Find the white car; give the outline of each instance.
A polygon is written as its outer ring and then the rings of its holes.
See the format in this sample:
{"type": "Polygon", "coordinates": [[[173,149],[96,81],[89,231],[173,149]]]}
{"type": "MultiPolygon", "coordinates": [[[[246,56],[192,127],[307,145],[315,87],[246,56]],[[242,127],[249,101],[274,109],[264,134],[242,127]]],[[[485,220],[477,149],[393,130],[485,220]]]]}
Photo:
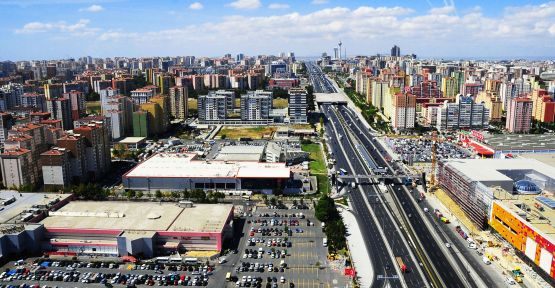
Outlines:
{"type": "Polygon", "coordinates": [[[449,248],[451,247],[451,244],[449,243],[445,243],[446,247],[449,248]]]}

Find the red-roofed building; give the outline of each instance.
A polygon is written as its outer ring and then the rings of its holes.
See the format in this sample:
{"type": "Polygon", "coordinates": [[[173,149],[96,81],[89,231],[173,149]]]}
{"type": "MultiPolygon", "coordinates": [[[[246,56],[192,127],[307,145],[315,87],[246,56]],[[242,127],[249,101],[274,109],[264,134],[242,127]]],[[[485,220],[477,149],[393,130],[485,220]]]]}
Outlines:
{"type": "Polygon", "coordinates": [[[32,186],[36,184],[38,180],[37,169],[35,169],[37,163],[33,163],[32,154],[30,150],[22,148],[18,148],[14,149],[6,149],[0,156],[0,164],[4,186],[11,188],[19,188],[23,186],[32,186]]]}
{"type": "Polygon", "coordinates": [[[71,165],[70,161],[69,150],[64,148],[54,147],[50,150],[45,152],[40,155],[41,159],[41,163],[43,182],[46,187],[64,187],[68,186],[71,182],[71,165]]]}

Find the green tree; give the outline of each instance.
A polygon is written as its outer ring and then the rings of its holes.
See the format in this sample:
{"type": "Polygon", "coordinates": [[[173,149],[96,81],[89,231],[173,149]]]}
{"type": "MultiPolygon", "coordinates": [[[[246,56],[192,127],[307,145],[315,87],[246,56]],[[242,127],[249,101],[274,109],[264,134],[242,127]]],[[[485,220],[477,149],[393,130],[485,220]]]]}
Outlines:
{"type": "Polygon", "coordinates": [[[126,192],[126,197],[130,199],[130,198],[134,198],[136,195],[136,191],[132,189],[128,190],[126,192]]]}
{"type": "Polygon", "coordinates": [[[172,191],[171,193],[171,197],[175,199],[178,199],[180,197],[180,193],[177,191],[172,191]]]}
{"type": "Polygon", "coordinates": [[[143,197],[144,193],[142,191],[138,191],[136,195],[136,197],[140,199],[141,198],[143,197]]]}
{"type": "Polygon", "coordinates": [[[162,196],[162,194],[160,190],[156,190],[155,193],[155,197],[157,198],[161,198],[162,196]]]}
{"type": "Polygon", "coordinates": [[[185,199],[189,199],[190,197],[190,192],[188,190],[184,189],[182,192],[182,197],[185,199]]]}
{"type": "Polygon", "coordinates": [[[340,219],[340,217],[339,213],[336,208],[333,199],[326,195],[323,195],[318,201],[315,208],[315,215],[317,219],[321,221],[326,223],[340,219]]]}

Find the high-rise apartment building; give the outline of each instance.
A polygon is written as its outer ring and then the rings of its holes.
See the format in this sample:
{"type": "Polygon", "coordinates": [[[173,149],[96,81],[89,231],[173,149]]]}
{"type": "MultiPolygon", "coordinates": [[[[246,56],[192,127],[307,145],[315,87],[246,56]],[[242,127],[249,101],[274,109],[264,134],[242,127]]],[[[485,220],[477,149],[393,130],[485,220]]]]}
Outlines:
{"type": "Polygon", "coordinates": [[[38,176],[36,173],[37,169],[33,168],[37,165],[33,161],[32,154],[30,150],[22,148],[17,148],[15,149],[6,149],[0,156],[0,168],[2,172],[3,183],[5,187],[18,189],[23,186],[30,186],[35,185],[38,181],[38,176]]]}
{"type": "Polygon", "coordinates": [[[75,134],[79,134],[85,137],[87,162],[87,169],[90,179],[95,180],[101,179],[109,170],[111,166],[110,138],[108,130],[104,122],[93,120],[91,121],[83,120],[79,127],[78,127],[73,130],[75,134]]]}
{"type": "Polygon", "coordinates": [[[65,130],[69,130],[73,128],[73,121],[72,116],[71,103],[69,99],[59,98],[54,98],[56,99],[51,99],[47,101],[47,111],[51,114],[51,118],[53,119],[62,120],[62,128],[65,130]]]}
{"type": "Polygon", "coordinates": [[[11,109],[17,106],[21,105],[21,98],[24,93],[23,85],[16,83],[10,83],[1,87],[0,88],[0,112],[6,111],[11,109]]]}
{"type": "Polygon", "coordinates": [[[307,123],[308,119],[307,118],[307,109],[308,107],[306,90],[298,88],[293,88],[289,90],[289,99],[288,103],[289,105],[288,109],[289,113],[290,123],[307,123]]]}
{"type": "Polygon", "coordinates": [[[409,93],[398,93],[392,96],[392,107],[391,124],[395,130],[400,131],[414,128],[416,120],[416,96],[409,93]]]}
{"type": "Polygon", "coordinates": [[[77,183],[83,183],[88,181],[89,177],[87,159],[85,137],[81,135],[73,133],[66,133],[57,140],[56,146],[65,149],[68,153],[71,168],[70,181],[77,183]]]}
{"type": "Polygon", "coordinates": [[[45,187],[60,188],[69,186],[71,184],[72,176],[72,170],[70,159],[70,153],[68,149],[57,147],[53,147],[53,148],[45,152],[40,155],[41,163],[42,177],[45,187]]]}
{"type": "Polygon", "coordinates": [[[184,120],[188,118],[188,88],[184,86],[178,87],[180,86],[175,86],[169,89],[170,94],[169,98],[170,102],[170,112],[172,116],[176,119],[184,120]]]}
{"type": "Polygon", "coordinates": [[[228,107],[228,103],[226,95],[220,95],[212,93],[208,95],[202,95],[198,97],[198,101],[197,105],[199,121],[201,122],[206,121],[221,121],[227,119],[228,107]]]}
{"type": "Polygon", "coordinates": [[[506,128],[509,132],[514,133],[527,133],[530,131],[532,124],[532,112],[533,104],[531,99],[523,97],[518,97],[520,98],[515,98],[511,101],[507,111],[506,124],[506,128]]]}
{"type": "Polygon", "coordinates": [[[133,101],[136,105],[144,104],[150,100],[150,98],[154,97],[156,92],[152,89],[146,88],[142,88],[131,91],[131,97],[133,101]]]}
{"type": "Polygon", "coordinates": [[[555,103],[554,99],[550,96],[546,90],[540,89],[535,89],[531,94],[531,99],[533,102],[533,117],[536,121],[547,123],[551,123],[555,122],[555,103]]]}
{"type": "Polygon", "coordinates": [[[385,108],[384,107],[384,103],[386,102],[385,98],[388,97],[389,93],[388,94],[389,88],[389,83],[385,81],[375,80],[372,83],[372,104],[379,109],[385,108]]]}
{"type": "Polygon", "coordinates": [[[40,111],[45,112],[43,111],[47,111],[46,102],[46,98],[44,94],[32,93],[24,93],[21,98],[21,106],[24,107],[31,107],[36,108],[40,111]]]}
{"type": "Polygon", "coordinates": [[[133,112],[133,136],[136,137],[149,137],[150,135],[148,128],[150,124],[149,123],[149,117],[148,112],[140,110],[138,111],[133,112]]]}
{"type": "Polygon", "coordinates": [[[478,104],[473,101],[472,97],[458,95],[457,103],[450,103],[445,101],[443,106],[440,106],[437,110],[437,122],[436,126],[439,131],[465,129],[484,129],[488,127],[489,123],[489,112],[483,103],[478,104]]]}
{"type": "Polygon", "coordinates": [[[86,113],[86,101],[85,94],[82,92],[74,90],[71,91],[63,94],[63,98],[68,100],[70,101],[71,109],[71,117],[72,121],[78,119],[86,113]]]}
{"type": "Polygon", "coordinates": [[[444,77],[442,81],[441,88],[442,94],[443,92],[443,97],[448,98],[454,98],[457,94],[459,89],[457,89],[457,84],[458,86],[457,80],[453,77],[444,77]]]}
{"type": "Polygon", "coordinates": [[[272,107],[272,91],[267,91],[258,90],[256,91],[249,91],[245,94],[241,95],[241,120],[246,121],[265,120],[269,119],[270,111],[272,107]]]}
{"type": "Polygon", "coordinates": [[[12,127],[15,123],[15,121],[12,115],[8,113],[4,113],[0,112],[0,145],[4,143],[8,136],[8,132],[12,127]]]}

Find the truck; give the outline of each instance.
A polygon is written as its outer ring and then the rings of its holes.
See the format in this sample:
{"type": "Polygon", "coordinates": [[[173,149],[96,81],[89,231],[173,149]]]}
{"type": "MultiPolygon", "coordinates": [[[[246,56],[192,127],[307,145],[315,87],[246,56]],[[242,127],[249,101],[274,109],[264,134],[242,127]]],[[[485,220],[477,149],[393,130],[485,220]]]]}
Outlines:
{"type": "Polygon", "coordinates": [[[403,272],[401,273],[406,273],[407,269],[407,268],[403,261],[401,257],[396,257],[396,261],[399,267],[399,269],[403,272]]]}

